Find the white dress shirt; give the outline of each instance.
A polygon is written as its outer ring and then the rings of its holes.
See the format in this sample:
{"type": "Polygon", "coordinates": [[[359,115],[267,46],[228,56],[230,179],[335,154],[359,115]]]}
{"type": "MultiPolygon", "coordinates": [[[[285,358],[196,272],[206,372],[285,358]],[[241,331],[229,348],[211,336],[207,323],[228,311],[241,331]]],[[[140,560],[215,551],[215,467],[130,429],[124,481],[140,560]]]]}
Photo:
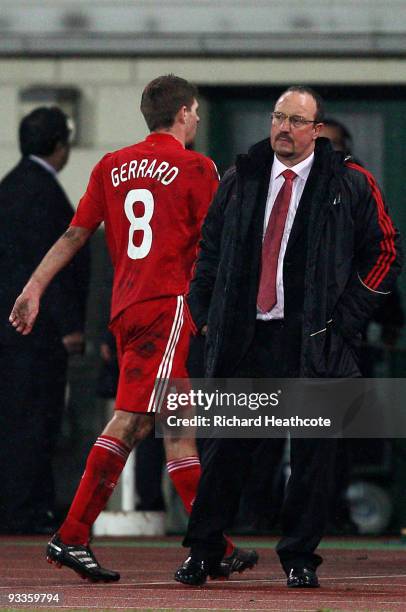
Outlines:
{"type": "Polygon", "coordinates": [[[283,263],[286,249],[298,206],[301,197],[314,160],[314,152],[310,156],[298,164],[290,168],[286,167],[274,154],[274,159],[272,169],[265,212],[263,232],[263,240],[275,200],[284,182],[284,177],[280,174],[288,169],[296,173],[297,175],[293,182],[293,188],[279,254],[276,281],[276,288],[277,302],[269,312],[265,313],[257,310],[257,318],[263,320],[284,319],[283,263]]]}

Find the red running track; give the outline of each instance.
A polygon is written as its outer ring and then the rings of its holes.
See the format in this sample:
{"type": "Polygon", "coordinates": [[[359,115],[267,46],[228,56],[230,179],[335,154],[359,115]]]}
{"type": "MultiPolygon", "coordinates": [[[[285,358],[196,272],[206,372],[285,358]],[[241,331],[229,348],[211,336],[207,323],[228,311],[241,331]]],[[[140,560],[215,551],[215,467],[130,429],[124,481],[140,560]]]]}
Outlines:
{"type": "Polygon", "coordinates": [[[319,570],[321,589],[299,590],[286,589],[284,576],[268,539],[256,540],[255,544],[260,556],[260,564],[253,570],[233,577],[227,582],[210,581],[203,587],[193,588],[180,585],[173,580],[173,573],[186,556],[178,538],[154,539],[143,540],[138,538],[132,542],[114,539],[108,544],[95,542],[93,548],[99,561],[105,566],[121,571],[121,582],[113,584],[92,584],[84,581],[69,569],[63,568],[59,570],[45,562],[44,551],[46,541],[42,538],[11,538],[4,536],[0,538],[0,609],[40,608],[72,610],[78,609],[115,610],[216,610],[314,612],[319,611],[406,612],[406,551],[399,543],[376,540],[376,545],[368,539],[363,549],[363,539],[353,542],[328,541],[322,552],[325,561],[319,570]],[[57,594],[61,602],[52,604],[8,603],[13,594],[57,594]]]}

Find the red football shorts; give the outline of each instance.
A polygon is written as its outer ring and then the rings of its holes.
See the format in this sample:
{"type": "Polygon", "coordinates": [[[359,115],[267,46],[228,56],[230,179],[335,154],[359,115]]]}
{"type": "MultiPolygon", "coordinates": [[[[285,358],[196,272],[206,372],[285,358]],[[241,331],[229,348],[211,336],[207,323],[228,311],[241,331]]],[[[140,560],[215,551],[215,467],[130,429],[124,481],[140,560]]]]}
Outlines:
{"type": "Polygon", "coordinates": [[[194,328],[184,297],[180,296],[153,300],[135,304],[127,309],[114,320],[110,327],[116,338],[120,371],[116,401],[116,409],[137,413],[158,413],[165,408],[165,396],[168,391],[169,379],[180,378],[187,378],[186,361],[189,348],[190,338],[194,328]]]}

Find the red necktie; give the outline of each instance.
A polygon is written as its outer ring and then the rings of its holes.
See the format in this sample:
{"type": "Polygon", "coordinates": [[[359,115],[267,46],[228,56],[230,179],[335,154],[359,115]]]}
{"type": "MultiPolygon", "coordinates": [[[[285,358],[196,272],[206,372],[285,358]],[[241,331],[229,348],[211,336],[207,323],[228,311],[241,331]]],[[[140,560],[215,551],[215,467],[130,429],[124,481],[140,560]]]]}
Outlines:
{"type": "Polygon", "coordinates": [[[281,173],[285,180],[275,200],[267,226],[262,248],[262,261],[261,274],[258,295],[257,304],[261,312],[265,313],[270,311],[276,303],[277,299],[276,286],[276,278],[280,249],[292,192],[293,180],[297,177],[296,173],[291,170],[286,170],[281,173]]]}

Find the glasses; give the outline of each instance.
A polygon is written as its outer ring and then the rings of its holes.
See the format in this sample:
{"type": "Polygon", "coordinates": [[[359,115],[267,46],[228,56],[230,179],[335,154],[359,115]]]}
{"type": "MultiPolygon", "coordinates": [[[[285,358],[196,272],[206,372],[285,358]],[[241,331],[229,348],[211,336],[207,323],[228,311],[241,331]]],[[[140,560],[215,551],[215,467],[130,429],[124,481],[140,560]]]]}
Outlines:
{"type": "Polygon", "coordinates": [[[279,126],[283,124],[285,120],[289,120],[290,125],[295,128],[299,128],[303,127],[308,124],[315,124],[319,123],[315,120],[308,120],[303,117],[296,115],[287,115],[284,113],[275,111],[271,113],[272,121],[274,124],[279,126]]]}

